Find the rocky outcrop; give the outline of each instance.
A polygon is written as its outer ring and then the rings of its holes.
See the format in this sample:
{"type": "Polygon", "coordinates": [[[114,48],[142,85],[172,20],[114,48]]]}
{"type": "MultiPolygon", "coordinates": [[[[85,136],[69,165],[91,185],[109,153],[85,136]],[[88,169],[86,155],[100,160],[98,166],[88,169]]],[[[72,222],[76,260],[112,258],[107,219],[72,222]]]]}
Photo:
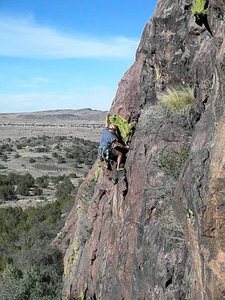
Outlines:
{"type": "Polygon", "coordinates": [[[207,19],[210,30],[203,25],[196,24],[191,12],[191,0],[160,0],[153,18],[145,27],[137,53],[135,62],[122,78],[111,108],[111,113],[116,113],[136,124],[125,166],[126,172],[116,184],[113,175],[95,164],[80,188],[74,206],[62,231],[56,242],[65,253],[65,267],[63,299],[140,300],[153,300],[204,299],[219,300],[225,298],[225,216],[225,146],[225,118],[224,114],[225,90],[225,49],[224,0],[209,0],[207,19]],[[193,87],[195,96],[195,106],[189,115],[179,113],[168,115],[162,109],[160,102],[160,95],[166,88],[180,85],[193,87]]]}

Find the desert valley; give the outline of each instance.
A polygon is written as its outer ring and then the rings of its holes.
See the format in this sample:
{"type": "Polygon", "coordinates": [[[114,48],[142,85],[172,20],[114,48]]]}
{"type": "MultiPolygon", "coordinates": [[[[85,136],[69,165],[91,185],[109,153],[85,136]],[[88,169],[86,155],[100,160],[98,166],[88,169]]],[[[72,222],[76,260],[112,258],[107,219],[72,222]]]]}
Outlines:
{"type": "MultiPolygon", "coordinates": [[[[38,205],[55,200],[55,194],[57,179],[67,175],[73,185],[77,187],[97,157],[97,144],[104,122],[105,112],[97,111],[89,109],[81,109],[79,110],[63,110],[29,113],[5,114],[0,114],[0,174],[6,176],[14,174],[18,176],[23,176],[28,173],[32,176],[34,181],[46,182],[41,186],[36,183],[27,191],[20,193],[7,194],[3,187],[0,188],[0,207],[17,206],[26,207],[30,205],[38,205]]],[[[14,181],[12,189],[19,190],[14,181]]]]}

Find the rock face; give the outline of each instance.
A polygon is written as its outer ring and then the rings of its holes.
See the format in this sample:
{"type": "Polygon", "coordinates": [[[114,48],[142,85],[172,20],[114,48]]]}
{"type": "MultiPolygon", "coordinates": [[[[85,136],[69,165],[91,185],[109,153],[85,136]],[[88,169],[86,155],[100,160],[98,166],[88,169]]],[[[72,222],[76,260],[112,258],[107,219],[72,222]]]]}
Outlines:
{"type": "Polygon", "coordinates": [[[74,206],[62,231],[55,243],[65,252],[65,269],[63,299],[140,300],[160,300],[197,299],[216,300],[225,299],[225,117],[224,113],[225,93],[225,26],[224,22],[225,0],[210,0],[208,4],[207,23],[199,26],[191,12],[191,0],[160,0],[153,18],[145,27],[137,53],[135,62],[122,78],[111,108],[111,113],[117,113],[136,124],[125,165],[126,173],[121,175],[116,185],[113,179],[113,174],[95,164],[82,185],[76,198],[74,206]],[[160,103],[160,94],[168,87],[175,87],[180,85],[194,87],[195,103],[193,110],[188,116],[181,113],[165,114],[160,103]]]}

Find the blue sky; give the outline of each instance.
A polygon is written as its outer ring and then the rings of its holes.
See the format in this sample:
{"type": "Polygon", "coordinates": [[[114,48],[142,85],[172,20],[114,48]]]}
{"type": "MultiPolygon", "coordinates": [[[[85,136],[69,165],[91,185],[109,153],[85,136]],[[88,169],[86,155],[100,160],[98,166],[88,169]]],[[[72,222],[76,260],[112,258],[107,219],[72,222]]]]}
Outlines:
{"type": "Polygon", "coordinates": [[[119,0],[108,1],[104,0],[46,0],[0,0],[0,109],[0,113],[35,111],[55,109],[75,109],[88,107],[94,109],[108,110],[115,95],[118,84],[122,76],[134,61],[136,50],[144,27],[151,17],[155,9],[157,0],[119,0]]]}

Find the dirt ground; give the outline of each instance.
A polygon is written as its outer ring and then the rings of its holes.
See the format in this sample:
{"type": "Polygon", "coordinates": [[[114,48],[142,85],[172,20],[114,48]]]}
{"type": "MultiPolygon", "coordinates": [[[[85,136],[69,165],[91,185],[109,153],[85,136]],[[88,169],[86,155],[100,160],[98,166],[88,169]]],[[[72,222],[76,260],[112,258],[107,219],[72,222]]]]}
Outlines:
{"type": "Polygon", "coordinates": [[[50,124],[40,123],[18,123],[16,124],[0,123],[0,142],[5,140],[8,138],[14,140],[18,139],[22,137],[36,137],[45,135],[48,136],[72,136],[98,142],[103,127],[103,123],[90,123],[85,124],[76,122],[78,123],[54,123],[50,124]]]}

